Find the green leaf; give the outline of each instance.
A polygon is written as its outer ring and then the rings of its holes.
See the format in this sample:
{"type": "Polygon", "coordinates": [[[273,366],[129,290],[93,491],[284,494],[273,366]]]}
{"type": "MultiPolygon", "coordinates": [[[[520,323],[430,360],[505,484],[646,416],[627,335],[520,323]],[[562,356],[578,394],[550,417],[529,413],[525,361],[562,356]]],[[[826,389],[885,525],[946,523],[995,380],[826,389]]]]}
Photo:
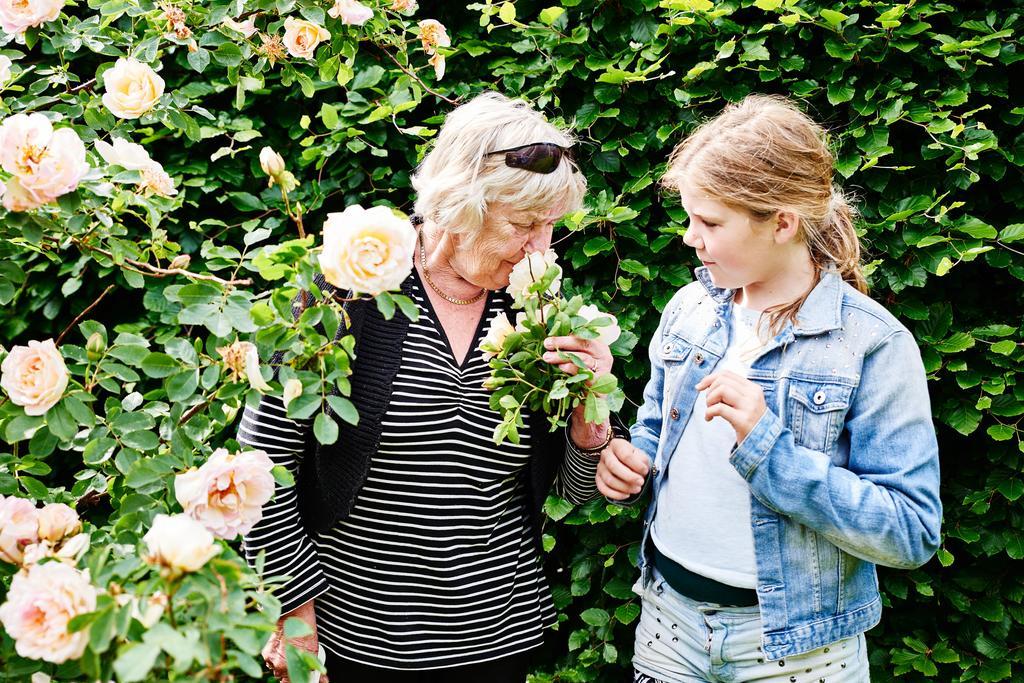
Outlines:
{"type": "Polygon", "coordinates": [[[836,27],[844,21],[848,19],[849,17],[841,12],[829,9],[822,9],[819,13],[821,17],[827,21],[831,26],[836,27]]]}
{"type": "Polygon", "coordinates": [[[131,643],[121,648],[113,667],[119,683],[131,683],[146,680],[160,653],[160,648],[154,644],[144,643],[131,643]]]}
{"type": "Polygon", "coordinates": [[[596,627],[600,627],[606,625],[610,619],[610,616],[608,612],[599,608],[590,608],[580,613],[580,618],[589,625],[596,627]]]}
{"type": "Polygon", "coordinates": [[[325,412],[320,412],[315,418],[313,427],[314,433],[317,439],[321,444],[328,445],[335,443],[338,439],[339,429],[337,423],[325,412]]]}
{"type": "Polygon", "coordinates": [[[1006,226],[999,234],[999,240],[1003,242],[1012,242],[1024,240],[1024,223],[1019,224],[1014,224],[1006,226]]]}
{"type": "Polygon", "coordinates": [[[499,18],[506,23],[511,23],[515,21],[516,15],[516,9],[514,3],[510,2],[503,2],[499,9],[499,18]]]}
{"type": "Polygon", "coordinates": [[[348,399],[344,397],[332,394],[327,396],[327,401],[331,408],[337,416],[346,422],[353,425],[357,425],[359,420],[358,412],[354,404],[348,399]]]}
{"type": "Polygon", "coordinates": [[[631,623],[640,615],[641,611],[640,606],[632,602],[621,605],[615,610],[615,618],[621,623],[627,625],[631,623]]]}
{"type": "Polygon", "coordinates": [[[151,352],[142,359],[141,366],[142,371],[149,377],[154,378],[161,378],[166,377],[180,371],[182,366],[173,358],[165,353],[157,352],[151,352]]]}
{"type": "Polygon", "coordinates": [[[564,8],[555,6],[547,8],[541,11],[539,15],[539,20],[546,25],[553,25],[565,12],[564,8]]]}

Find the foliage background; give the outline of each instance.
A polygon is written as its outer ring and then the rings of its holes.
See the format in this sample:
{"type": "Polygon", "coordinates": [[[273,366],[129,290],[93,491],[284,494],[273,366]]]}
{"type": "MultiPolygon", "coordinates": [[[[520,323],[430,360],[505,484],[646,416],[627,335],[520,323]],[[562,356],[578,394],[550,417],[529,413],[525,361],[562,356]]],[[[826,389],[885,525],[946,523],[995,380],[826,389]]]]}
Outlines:
{"type": "MultiPolygon", "coordinates": [[[[140,200],[132,214],[114,217],[127,255],[133,243],[152,247],[145,259],[180,250],[193,256],[193,269],[217,269],[233,255],[202,247],[204,240],[242,249],[245,235],[269,227],[278,242],[295,237],[276,188],[267,191],[255,154],[266,143],[281,152],[302,184],[291,198],[305,208],[307,230],[316,232],[325,214],[353,203],[412,207],[408,176],[449,106],[406,72],[413,69],[433,91],[457,101],[489,88],[530,98],[554,117],[574,122],[586,150],[583,166],[592,187],[585,214],[570,217],[560,246],[575,288],[601,301],[641,341],[625,363],[628,396],[638,401],[646,370],[645,346],[671,293],[691,280],[692,255],[679,239],[686,216],[656,185],[668,151],[692,125],[752,91],[796,96],[833,134],[842,184],[858,196],[874,295],[906,322],[921,344],[929,376],[943,465],[944,541],[938,557],[916,572],[879,570],[887,609],[882,624],[868,635],[875,680],[1024,680],[1024,457],[1020,421],[1024,411],[1024,384],[1018,381],[1024,349],[1024,182],[1024,102],[1009,87],[1020,75],[1021,2],[813,2],[805,0],[575,0],[457,5],[423,2],[417,16],[441,19],[452,36],[446,77],[438,84],[397,17],[363,28],[328,25],[335,37],[315,66],[293,62],[260,73],[250,49],[211,29],[232,5],[216,1],[183,5],[206,53],[201,58],[162,36],[156,6],[139,0],[93,0],[66,7],[66,29],[27,50],[10,42],[1,51],[35,68],[18,83],[28,91],[4,90],[0,114],[43,108],[64,112],[84,137],[115,127],[90,88],[76,89],[130,45],[159,58],[174,104],[155,120],[136,124],[135,135],[177,180],[180,193],[174,201],[140,200]],[[109,29],[119,31],[119,41],[99,40],[109,29]],[[104,28],[87,17],[113,17],[104,28]]],[[[69,202],[61,222],[4,214],[0,252],[0,337],[6,345],[55,336],[110,284],[116,288],[91,317],[151,336],[202,336],[176,317],[181,305],[164,298],[164,279],[134,277],[69,239],[46,251],[41,234],[69,235],[76,225],[64,222],[80,208],[69,202]]],[[[536,681],[620,681],[626,678],[638,605],[631,590],[640,509],[622,510],[595,502],[580,509],[549,499],[551,559],[561,616],[558,664],[537,672],[536,681]]],[[[46,458],[33,477],[0,475],[0,493],[32,494],[33,480],[82,495],[97,482],[74,486],[81,457],[58,450],[46,458]]],[[[324,8],[309,0],[258,0],[245,8],[323,18],[324,8]]],[[[248,259],[239,259],[255,279],[251,293],[269,287],[248,259]]],[[[223,419],[211,427],[214,442],[232,435],[223,419]]],[[[10,474],[17,468],[8,456],[0,464],[10,474]]],[[[114,505],[128,493],[114,490],[114,505]]]]}

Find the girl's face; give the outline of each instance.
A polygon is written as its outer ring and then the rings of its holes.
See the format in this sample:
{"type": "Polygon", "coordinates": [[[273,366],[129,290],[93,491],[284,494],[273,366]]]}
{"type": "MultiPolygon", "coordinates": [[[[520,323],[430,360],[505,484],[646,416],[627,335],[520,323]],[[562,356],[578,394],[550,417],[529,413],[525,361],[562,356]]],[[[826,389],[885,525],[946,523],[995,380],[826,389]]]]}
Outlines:
{"type": "Polygon", "coordinates": [[[759,221],[746,212],[729,206],[708,196],[688,183],[680,187],[681,202],[689,217],[689,225],[683,242],[696,250],[697,256],[707,268],[716,286],[727,289],[739,290],[774,279],[787,266],[786,252],[777,241],[776,229],[778,222],[774,217],[766,221],[759,221]]]}
{"type": "Polygon", "coordinates": [[[564,213],[562,207],[556,207],[546,212],[524,211],[503,203],[494,203],[489,207],[477,238],[469,244],[462,238],[451,260],[452,266],[461,277],[478,286],[494,290],[507,287],[513,267],[528,253],[537,251],[544,252],[550,247],[554,224],[564,213]]]}

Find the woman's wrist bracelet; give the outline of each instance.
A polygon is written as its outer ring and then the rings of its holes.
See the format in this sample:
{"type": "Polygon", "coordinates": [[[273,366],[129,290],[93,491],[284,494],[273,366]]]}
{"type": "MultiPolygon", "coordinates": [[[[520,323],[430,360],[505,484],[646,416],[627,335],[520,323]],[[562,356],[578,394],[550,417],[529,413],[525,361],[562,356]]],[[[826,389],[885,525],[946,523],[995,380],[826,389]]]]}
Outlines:
{"type": "Polygon", "coordinates": [[[576,448],[581,454],[590,456],[599,455],[610,443],[614,436],[614,431],[610,424],[607,426],[605,438],[601,444],[597,446],[588,448],[584,448],[573,442],[576,448]]]}

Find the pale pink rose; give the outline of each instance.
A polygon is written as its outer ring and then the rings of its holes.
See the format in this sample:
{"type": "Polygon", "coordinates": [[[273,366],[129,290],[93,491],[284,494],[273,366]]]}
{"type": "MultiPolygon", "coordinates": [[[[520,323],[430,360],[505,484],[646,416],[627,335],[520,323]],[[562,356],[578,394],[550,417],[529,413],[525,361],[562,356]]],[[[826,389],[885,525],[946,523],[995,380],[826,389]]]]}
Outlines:
{"type": "Polygon", "coordinates": [[[148,554],[143,558],[148,562],[162,567],[168,574],[175,576],[185,572],[196,572],[220,551],[212,534],[201,524],[186,514],[167,515],[158,513],[143,540],[147,544],[148,554]]]}
{"type": "Polygon", "coordinates": [[[39,538],[55,543],[67,537],[76,535],[81,531],[82,525],[77,512],[68,505],[61,503],[53,503],[45,505],[38,513],[39,538]]]}
{"type": "Polygon", "coordinates": [[[21,564],[24,560],[24,553],[27,547],[38,543],[38,510],[32,501],[16,497],[6,497],[0,496],[0,560],[12,564],[21,564]]]}
{"type": "Polygon", "coordinates": [[[410,273],[417,236],[409,221],[399,218],[389,208],[382,206],[364,209],[356,204],[346,208],[344,212],[328,214],[323,230],[324,246],[319,258],[320,268],[328,282],[347,291],[376,295],[384,291],[397,289],[410,273]]]}
{"type": "Polygon", "coordinates": [[[283,40],[285,46],[289,54],[297,58],[313,59],[316,48],[321,42],[330,38],[331,34],[325,29],[312,22],[288,16],[285,21],[285,34],[283,40]]]}
{"type": "Polygon", "coordinates": [[[118,165],[127,170],[141,170],[150,166],[155,163],[151,158],[145,148],[140,145],[121,138],[112,138],[112,144],[102,140],[96,140],[95,147],[97,152],[103,160],[112,165],[118,165]]]}
{"type": "Polygon", "coordinates": [[[106,93],[102,97],[103,104],[116,116],[125,119],[133,119],[141,117],[155,106],[164,92],[165,82],[150,66],[133,58],[119,58],[114,66],[102,74],[106,93]]]}
{"type": "Polygon", "coordinates": [[[165,197],[170,197],[177,194],[177,190],[174,186],[173,180],[158,162],[153,162],[153,165],[141,170],[141,180],[138,187],[146,194],[154,194],[165,197]]]}
{"type": "Polygon", "coordinates": [[[55,20],[59,15],[65,3],[65,0],[0,0],[0,29],[9,34],[23,34],[28,28],[40,26],[46,22],[55,20]]]}
{"type": "Polygon", "coordinates": [[[334,18],[340,18],[344,24],[353,25],[361,25],[373,17],[373,11],[368,7],[355,0],[335,0],[332,8],[328,10],[328,14],[334,18]]]}
{"type": "Polygon", "coordinates": [[[42,342],[29,340],[28,346],[15,346],[0,365],[0,385],[9,395],[13,403],[23,407],[27,415],[37,416],[43,415],[60,400],[68,383],[68,374],[63,358],[51,338],[42,342]]]}
{"type": "Polygon", "coordinates": [[[12,212],[22,212],[35,209],[43,205],[45,203],[36,201],[21,185],[17,177],[13,177],[7,181],[6,185],[0,186],[0,193],[2,193],[2,204],[5,209],[12,212]]]}
{"type": "Polygon", "coordinates": [[[218,353],[224,358],[225,364],[230,372],[230,381],[239,382],[244,379],[249,382],[251,388],[261,393],[269,391],[270,387],[264,379],[260,369],[258,351],[257,347],[250,342],[242,341],[236,341],[229,345],[217,348],[218,353]]]}
{"type": "Polygon", "coordinates": [[[231,454],[225,448],[216,449],[203,466],[178,475],[175,479],[176,498],[187,514],[198,521],[217,537],[229,540],[248,533],[262,517],[262,509],[274,493],[273,463],[265,452],[257,450],[247,451],[231,454]]]}
{"type": "Polygon", "coordinates": [[[246,38],[250,38],[256,33],[257,29],[255,25],[255,17],[251,17],[246,20],[241,22],[231,18],[226,18],[222,20],[222,24],[235,31],[239,32],[246,38]]]}
{"type": "MultiPolygon", "coordinates": [[[[18,114],[9,117],[0,124],[0,165],[9,173],[17,177],[19,185],[34,203],[41,204],[52,202],[58,197],[76,189],[81,179],[90,170],[86,160],[85,147],[77,133],[69,128],[53,129],[51,122],[42,113],[18,114]]],[[[9,187],[5,194],[18,193],[17,189],[9,187]]]]}
{"type": "Polygon", "coordinates": [[[88,574],[66,564],[55,562],[34,565],[14,576],[6,601],[0,608],[0,622],[14,641],[17,653],[22,657],[46,661],[58,664],[81,657],[89,639],[89,629],[71,633],[67,630],[69,621],[79,615],[94,611],[97,600],[97,590],[90,582],[88,574]]]}
{"type": "Polygon", "coordinates": [[[427,19],[419,22],[420,33],[420,37],[423,49],[429,55],[435,55],[437,47],[450,47],[451,43],[450,38],[443,24],[436,20],[432,19],[427,19]]]}

